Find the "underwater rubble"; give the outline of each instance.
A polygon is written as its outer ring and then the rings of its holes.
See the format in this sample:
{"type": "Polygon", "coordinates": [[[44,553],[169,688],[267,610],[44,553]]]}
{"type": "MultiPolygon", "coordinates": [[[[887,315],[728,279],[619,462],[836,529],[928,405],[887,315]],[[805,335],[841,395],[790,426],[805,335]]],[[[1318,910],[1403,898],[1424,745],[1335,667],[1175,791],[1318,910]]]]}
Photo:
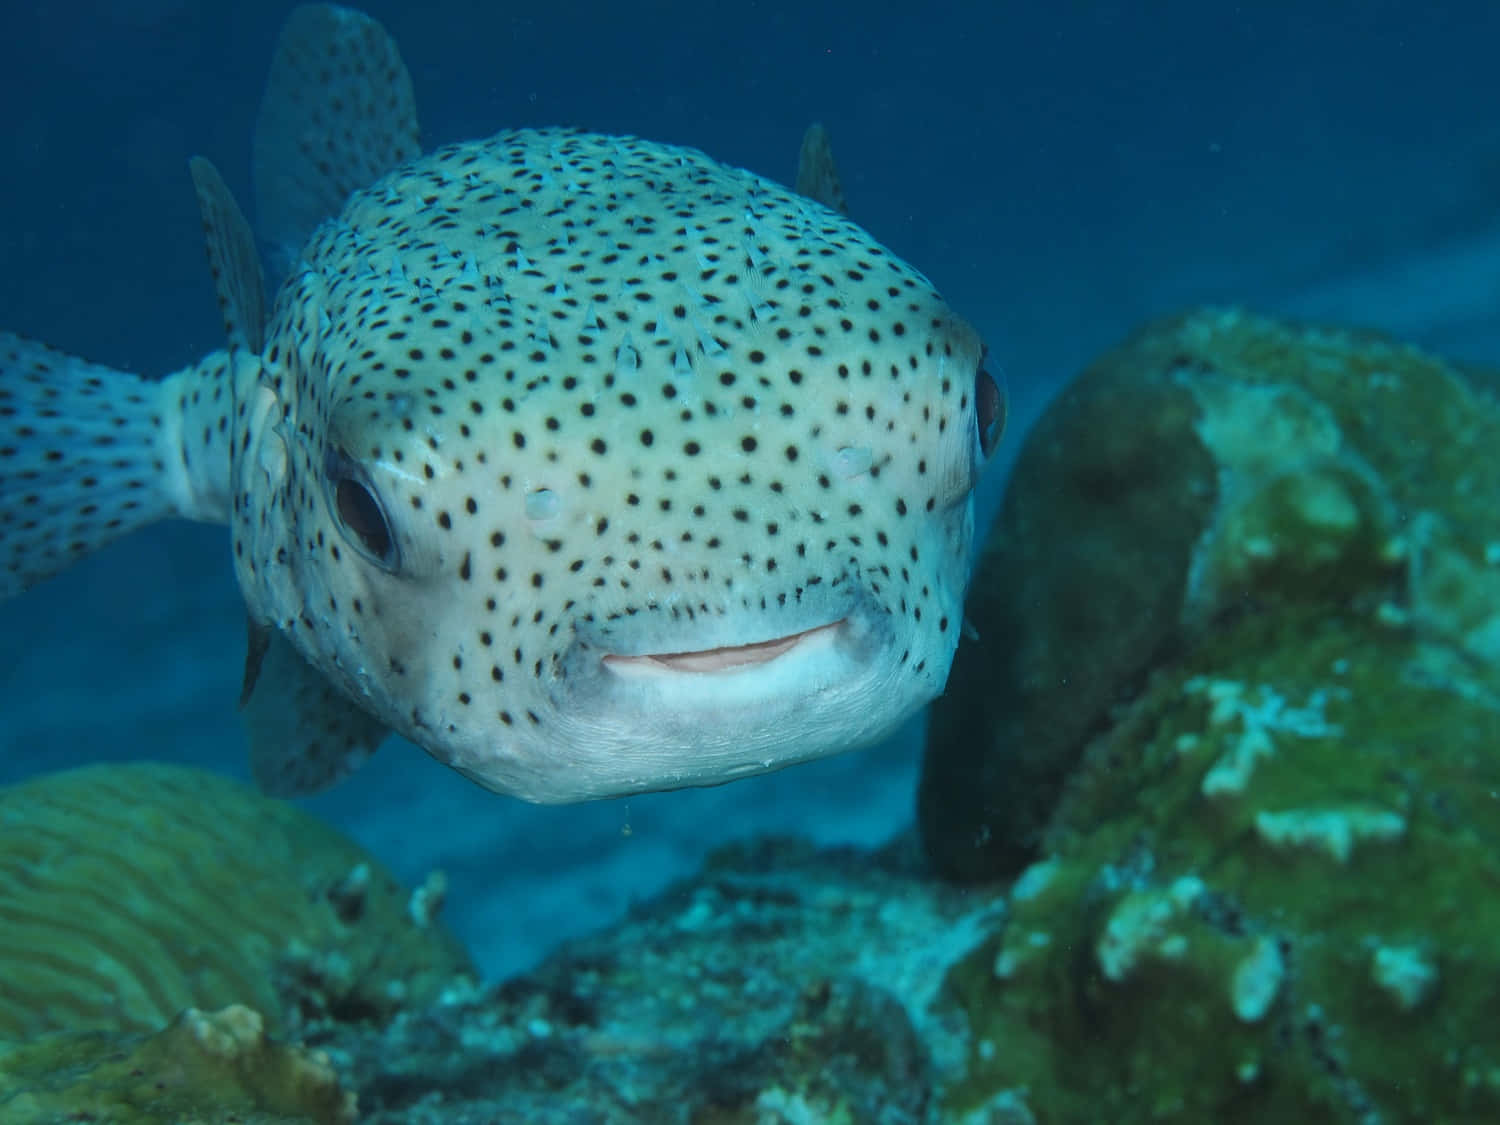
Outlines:
{"type": "Polygon", "coordinates": [[[304,1000],[300,984],[282,977],[281,1008],[298,1014],[284,1033],[297,1047],[268,1044],[253,1012],[241,1007],[210,1015],[194,1011],[157,1036],[87,1031],[58,1034],[0,1050],[0,1119],[18,1125],[77,1119],[136,1125],[171,1122],[341,1125],[355,1118],[371,1125],[453,1125],[516,1121],[546,1123],[912,1122],[930,1119],[942,1078],[969,1053],[961,1021],[941,1002],[946,971],[991,931],[1004,904],[930,881],[913,869],[913,844],[874,854],[849,849],[821,851],[798,841],[766,840],[714,854],[699,875],[640,907],[606,933],[568,944],[532,973],[482,989],[461,973],[436,998],[387,1013],[353,1013],[304,1000]],[[236,1030],[222,1048],[182,1051],[219,1024],[236,1030]]]}
{"type": "Polygon", "coordinates": [[[970,598],[978,639],[964,642],[948,693],[935,705],[915,832],[873,852],[762,838],[713,853],[700,871],[518,978],[483,986],[436,918],[441,882],[408,893],[336,833],[244,858],[181,812],[185,792],[209,809],[243,800],[246,831],[288,836],[295,811],[216,778],[98,779],[107,813],[77,795],[48,802],[0,789],[0,921],[8,934],[28,892],[53,925],[69,892],[86,913],[56,966],[0,936],[0,974],[33,985],[24,1004],[0,1007],[0,1121],[16,1122],[452,1125],[515,1121],[575,1125],[846,1125],[1317,1121],[1375,1123],[1500,1121],[1500,419],[1492,382],[1374,334],[1291,325],[1232,310],[1200,310],[1148,326],[1067,387],[1027,438],[970,598]],[[210,945],[228,968],[185,975],[180,954],[210,945]],[[114,1005],[97,1002],[104,977],[156,998],[114,1005]],[[154,900],[196,904],[150,924],[154,900]],[[63,866],[61,840],[97,857],[63,866]],[[48,891],[34,873],[77,871],[48,891]]]}
{"type": "Polygon", "coordinates": [[[356,1118],[356,1095],[343,1088],[325,1054],[270,1040],[260,1013],[241,1005],[231,1005],[211,1014],[190,1007],[161,1032],[134,1035],[100,1031],[57,1032],[26,1042],[0,1042],[0,1113],[7,1125],[51,1125],[63,1122],[96,1122],[108,1125],[352,1125],[356,1118]]]}

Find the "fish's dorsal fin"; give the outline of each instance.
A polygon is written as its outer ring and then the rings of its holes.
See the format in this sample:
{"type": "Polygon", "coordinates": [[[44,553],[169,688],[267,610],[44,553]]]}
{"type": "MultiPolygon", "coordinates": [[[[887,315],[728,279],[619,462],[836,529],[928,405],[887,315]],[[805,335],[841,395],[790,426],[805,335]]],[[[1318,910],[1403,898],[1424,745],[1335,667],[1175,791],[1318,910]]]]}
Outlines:
{"type": "Polygon", "coordinates": [[[237,203],[214,165],[203,157],[192,157],[190,167],[204,228],[206,247],[231,353],[246,351],[258,355],[263,348],[266,318],[264,282],[252,231],[237,203]]]}
{"type": "Polygon", "coordinates": [[[800,194],[821,203],[840,214],[847,215],[847,203],[832,152],[831,141],[827,130],[821,123],[813,123],[806,130],[801,145],[794,190],[800,194]]]}
{"type": "Polygon", "coordinates": [[[278,797],[305,796],[327,788],[347,777],[373,754],[389,733],[386,727],[352,701],[303,658],[280,631],[252,625],[250,652],[253,671],[248,666],[242,715],[248,737],[252,775],[263,792],[278,797]]]}
{"type": "Polygon", "coordinates": [[[393,39],[377,21],[361,12],[327,3],[295,8],[281,31],[255,128],[253,160],[257,230],[271,247],[273,266],[281,270],[294,261],[319,223],[338,214],[350,193],[368,186],[398,165],[421,154],[419,126],[411,79],[393,39]]]}

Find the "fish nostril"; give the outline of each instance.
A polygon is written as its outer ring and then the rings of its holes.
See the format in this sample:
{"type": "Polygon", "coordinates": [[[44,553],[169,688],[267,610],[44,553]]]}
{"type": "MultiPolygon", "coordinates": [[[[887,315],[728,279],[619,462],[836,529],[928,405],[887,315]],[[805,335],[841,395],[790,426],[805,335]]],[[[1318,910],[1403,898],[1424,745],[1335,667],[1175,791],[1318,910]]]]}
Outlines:
{"type": "Polygon", "coordinates": [[[873,452],[870,446],[840,447],[831,459],[832,467],[839,476],[851,479],[869,471],[873,462],[873,452]]]}
{"type": "Polygon", "coordinates": [[[553,489],[540,488],[528,492],[525,499],[525,511],[528,519],[537,522],[543,522],[555,519],[561,509],[561,499],[553,489]]]}

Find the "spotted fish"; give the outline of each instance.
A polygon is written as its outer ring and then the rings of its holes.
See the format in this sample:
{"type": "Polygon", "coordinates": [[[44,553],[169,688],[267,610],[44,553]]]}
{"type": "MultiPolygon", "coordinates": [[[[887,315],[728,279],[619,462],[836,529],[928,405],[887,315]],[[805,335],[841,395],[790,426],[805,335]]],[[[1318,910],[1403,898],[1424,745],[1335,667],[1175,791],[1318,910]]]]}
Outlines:
{"type": "Polygon", "coordinates": [[[303,793],[335,781],[394,730],[489,789],[550,803],[725,782],[879,740],[942,690],[957,641],[974,540],[973,490],[1000,437],[1005,405],[978,335],[916,271],[831,207],[684,147],[559,129],[518,129],[420,154],[409,77],[385,31],[363,14],[321,4],[296,11],[282,35],[258,126],[256,175],[262,231],[283,281],[268,305],[252,230],[212,166],[195,158],[192,168],[229,341],[226,348],[162,380],[105,369],[11,335],[0,336],[0,595],[12,595],[125,532],[168,516],[226,523],[250,625],[244,706],[255,774],[270,792],[303,793]]]}

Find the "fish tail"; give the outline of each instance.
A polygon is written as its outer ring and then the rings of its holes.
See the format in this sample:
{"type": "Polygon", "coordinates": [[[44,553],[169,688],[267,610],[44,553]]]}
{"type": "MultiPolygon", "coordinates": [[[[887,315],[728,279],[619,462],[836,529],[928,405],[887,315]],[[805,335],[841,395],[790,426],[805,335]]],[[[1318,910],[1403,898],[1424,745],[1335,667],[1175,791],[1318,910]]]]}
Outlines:
{"type": "Polygon", "coordinates": [[[222,352],[160,381],[87,362],[9,333],[0,333],[0,598],[12,596],[131,531],[166,517],[222,519],[228,491],[228,436],[215,418],[228,418],[226,375],[227,359],[222,352]]]}

